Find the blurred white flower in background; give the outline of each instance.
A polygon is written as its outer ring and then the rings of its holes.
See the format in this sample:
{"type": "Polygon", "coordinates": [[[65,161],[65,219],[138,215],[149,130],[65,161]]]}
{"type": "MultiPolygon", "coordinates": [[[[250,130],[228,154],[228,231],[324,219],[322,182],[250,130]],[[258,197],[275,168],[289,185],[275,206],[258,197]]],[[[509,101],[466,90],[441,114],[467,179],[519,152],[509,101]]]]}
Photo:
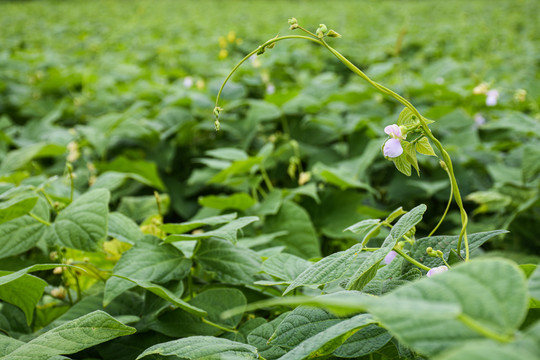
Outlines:
{"type": "Polygon", "coordinates": [[[477,112],[474,116],[474,120],[475,124],[477,127],[481,126],[486,123],[486,119],[484,118],[482,114],[478,113],[477,112]]]}
{"type": "Polygon", "coordinates": [[[271,83],[269,83],[266,87],[266,93],[270,95],[274,94],[276,89],[275,87],[276,86],[271,83]]]}
{"type": "Polygon", "coordinates": [[[499,92],[496,90],[489,90],[486,94],[486,106],[493,106],[497,105],[497,103],[499,96],[499,92]]]}
{"type": "Polygon", "coordinates": [[[190,76],[188,76],[183,79],[183,83],[184,87],[189,88],[191,88],[192,87],[194,82],[192,77],[190,76]]]}

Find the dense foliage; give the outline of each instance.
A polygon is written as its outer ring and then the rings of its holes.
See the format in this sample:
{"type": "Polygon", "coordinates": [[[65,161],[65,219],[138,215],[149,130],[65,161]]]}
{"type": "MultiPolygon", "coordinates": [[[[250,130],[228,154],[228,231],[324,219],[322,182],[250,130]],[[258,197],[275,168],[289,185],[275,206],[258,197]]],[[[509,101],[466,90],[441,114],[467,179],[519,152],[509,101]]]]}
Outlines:
{"type": "Polygon", "coordinates": [[[108,1],[82,2],[40,1],[0,3],[0,307],[0,359],[133,359],[137,358],[238,359],[368,358],[373,359],[531,359],[540,357],[540,241],[535,232],[540,219],[540,39],[539,4],[535,1],[351,1],[215,1],[192,2],[108,1]],[[291,33],[285,19],[294,16],[313,32],[322,20],[344,36],[327,40],[373,79],[407,98],[418,108],[450,156],[469,218],[468,239],[472,261],[464,262],[465,250],[457,250],[462,223],[458,207],[454,204],[434,236],[429,236],[446,209],[451,185],[436,156],[431,156],[428,139],[410,167],[395,165],[382,155],[388,124],[403,125],[403,106],[358,77],[321,46],[289,39],[252,57],[239,68],[222,92],[221,131],[215,132],[212,111],[220,85],[236,63],[268,38],[291,33]],[[427,270],[446,266],[451,270],[426,277],[427,270]]]}

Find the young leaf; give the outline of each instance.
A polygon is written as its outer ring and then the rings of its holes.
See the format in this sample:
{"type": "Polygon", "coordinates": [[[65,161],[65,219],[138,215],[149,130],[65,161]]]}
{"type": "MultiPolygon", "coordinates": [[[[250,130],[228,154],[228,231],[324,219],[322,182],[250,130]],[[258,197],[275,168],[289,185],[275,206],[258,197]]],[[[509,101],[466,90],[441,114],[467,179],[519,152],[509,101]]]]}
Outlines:
{"type": "Polygon", "coordinates": [[[434,151],[428,139],[429,138],[424,137],[417,141],[416,144],[416,151],[422,154],[430,156],[437,156],[434,151]]]}
{"type": "Polygon", "coordinates": [[[394,159],[392,159],[397,169],[402,173],[407,176],[411,176],[411,165],[407,158],[406,154],[405,153],[394,159]]]}
{"type": "Polygon", "coordinates": [[[402,144],[404,150],[404,154],[405,154],[408,161],[415,169],[417,172],[418,176],[420,176],[419,172],[419,168],[417,159],[416,150],[414,145],[406,141],[403,141],[402,144]]]}
{"type": "Polygon", "coordinates": [[[107,234],[108,222],[108,205],[110,194],[108,190],[102,189],[96,189],[88,192],[75,199],[67,208],[60,212],[51,228],[52,234],[58,245],[85,251],[97,251],[100,247],[100,242],[104,240],[107,234]]]}
{"type": "Polygon", "coordinates": [[[251,359],[255,360],[259,358],[257,350],[255,347],[245,344],[221,338],[206,336],[194,336],[186,338],[180,339],[154,345],[146,350],[138,356],[136,360],[141,359],[149,355],[156,354],[164,356],[175,356],[183,359],[192,360],[214,359],[216,360],[225,359],[251,359]]]}
{"type": "Polygon", "coordinates": [[[1,224],[20,217],[27,214],[33,209],[36,204],[38,200],[38,196],[34,194],[22,194],[6,201],[0,202],[0,224],[1,224]]]}
{"type": "Polygon", "coordinates": [[[63,355],[72,354],[118,337],[133,334],[136,329],[124,325],[103,311],[95,311],[51,330],[34,339],[27,343],[24,343],[6,355],[3,359],[18,359],[22,360],[43,359],[47,359],[57,355],[63,355]]]}
{"type": "Polygon", "coordinates": [[[167,237],[163,242],[168,243],[179,241],[188,240],[207,239],[213,237],[220,238],[231,242],[236,244],[238,230],[256,221],[259,221],[259,218],[255,216],[249,216],[247,217],[242,217],[232,221],[229,223],[215,230],[210,231],[196,234],[185,234],[171,235],[167,237]]]}
{"type": "Polygon", "coordinates": [[[236,213],[231,213],[223,215],[205,218],[182,223],[178,224],[165,224],[161,226],[161,230],[171,234],[182,234],[188,232],[206,225],[219,225],[229,223],[235,219],[236,219],[237,215],[236,213]]]}

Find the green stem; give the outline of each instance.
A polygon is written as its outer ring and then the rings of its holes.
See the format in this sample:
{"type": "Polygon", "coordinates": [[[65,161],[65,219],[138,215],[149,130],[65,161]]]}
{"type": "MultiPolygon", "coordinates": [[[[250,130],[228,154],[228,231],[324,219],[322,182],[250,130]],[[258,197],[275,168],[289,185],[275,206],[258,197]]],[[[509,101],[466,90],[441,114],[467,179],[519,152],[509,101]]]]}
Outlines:
{"type": "Polygon", "coordinates": [[[463,314],[459,314],[456,318],[468,327],[482,335],[497,341],[506,343],[513,341],[513,336],[509,335],[502,335],[494,332],[484,327],[479,323],[472,318],[467,315],[463,314]]]}
{"type": "Polygon", "coordinates": [[[228,328],[215,323],[205,318],[201,318],[202,322],[214,327],[221,330],[228,332],[234,333],[238,333],[238,331],[237,330],[228,328]]]}
{"type": "Polygon", "coordinates": [[[401,256],[414,265],[422,269],[428,271],[432,269],[420,263],[402,251],[402,250],[395,246],[393,249],[396,252],[401,256]]]}
{"type": "MultiPolygon", "coordinates": [[[[444,220],[448,212],[452,202],[453,196],[453,186],[451,186],[450,190],[450,194],[448,202],[445,210],[441,218],[438,223],[428,236],[429,237],[431,237],[437,230],[440,226],[444,220]]],[[[450,178],[450,175],[447,170],[448,177],[449,176],[450,178]]]]}
{"type": "Polygon", "coordinates": [[[27,214],[39,222],[47,226],[52,226],[50,225],[52,224],[47,221],[30,212],[27,214]]]}
{"type": "Polygon", "coordinates": [[[267,172],[266,172],[265,168],[262,163],[261,163],[259,167],[260,168],[263,179],[269,191],[273,191],[274,189],[267,172]]]}
{"type": "Polygon", "coordinates": [[[459,237],[457,248],[458,255],[460,251],[462,240],[464,240],[466,255],[466,262],[469,258],[469,249],[466,231],[466,227],[468,222],[468,217],[463,205],[460,193],[455,176],[451,159],[449,155],[443,147],[439,140],[435,138],[424,119],[417,109],[407,100],[393,91],[373,81],[365,74],[347,59],[336,50],[330,46],[323,40],[321,40],[322,45],[324,46],[346,66],[356,74],[365,80],[378,90],[393,97],[414,113],[420,122],[424,134],[433,142],[440,152],[447,167],[451,182],[455,200],[460,210],[462,224],[462,228],[459,237]]]}

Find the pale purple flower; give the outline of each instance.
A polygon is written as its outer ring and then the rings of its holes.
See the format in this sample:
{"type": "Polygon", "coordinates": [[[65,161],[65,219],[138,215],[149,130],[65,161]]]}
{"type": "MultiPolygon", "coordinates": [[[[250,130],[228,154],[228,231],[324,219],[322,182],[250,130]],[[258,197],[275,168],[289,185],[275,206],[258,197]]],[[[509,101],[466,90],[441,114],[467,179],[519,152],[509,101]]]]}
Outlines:
{"type": "Polygon", "coordinates": [[[484,123],[485,125],[486,119],[480,113],[476,113],[474,116],[474,121],[476,126],[478,127],[483,125],[484,123]]]}
{"type": "Polygon", "coordinates": [[[387,265],[391,263],[397,255],[397,252],[396,252],[392,250],[386,256],[383,261],[387,265]]]}
{"type": "Polygon", "coordinates": [[[274,94],[276,89],[275,87],[276,86],[271,83],[269,83],[266,88],[266,93],[270,95],[274,94]]]}
{"type": "Polygon", "coordinates": [[[486,94],[486,106],[493,106],[497,105],[497,103],[499,96],[499,92],[496,90],[489,90],[486,94]]]}
{"type": "Polygon", "coordinates": [[[431,277],[434,275],[448,271],[448,267],[444,265],[442,266],[436,267],[429,270],[426,275],[427,277],[431,277]]]}
{"type": "Polygon", "coordinates": [[[188,76],[183,79],[183,83],[184,87],[188,88],[192,87],[194,82],[193,83],[193,78],[189,76],[188,76]]]}
{"type": "Polygon", "coordinates": [[[442,77],[437,77],[435,80],[436,84],[442,85],[443,83],[444,85],[445,79],[442,77]]]}
{"type": "Polygon", "coordinates": [[[395,139],[398,139],[403,138],[401,130],[399,126],[395,124],[393,124],[385,127],[384,132],[390,136],[395,139]]]}
{"type": "Polygon", "coordinates": [[[385,157],[394,158],[399,157],[403,152],[404,151],[402,147],[399,139],[395,139],[393,138],[388,140],[387,140],[385,144],[384,143],[383,153],[385,157]]]}

